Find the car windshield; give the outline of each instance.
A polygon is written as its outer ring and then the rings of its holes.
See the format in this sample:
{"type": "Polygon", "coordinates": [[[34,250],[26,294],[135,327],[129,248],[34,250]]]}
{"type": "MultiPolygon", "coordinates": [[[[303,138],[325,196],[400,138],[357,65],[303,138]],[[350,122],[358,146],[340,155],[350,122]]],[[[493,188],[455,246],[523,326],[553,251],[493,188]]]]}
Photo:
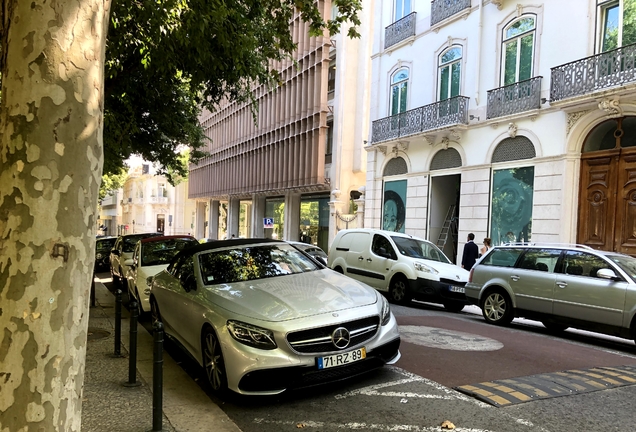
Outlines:
{"type": "Polygon", "coordinates": [[[198,244],[198,241],[194,239],[184,238],[176,238],[160,241],[155,241],[141,244],[141,266],[149,266],[169,264],[178,252],[188,247],[198,244]]]}
{"type": "Polygon", "coordinates": [[[122,251],[128,253],[133,252],[138,241],[149,237],[156,236],[159,234],[142,234],[138,235],[134,235],[123,237],[123,242],[122,251]]]}
{"type": "Polygon", "coordinates": [[[636,258],[630,256],[622,255],[607,255],[607,259],[608,258],[619,266],[622,270],[628,274],[632,281],[636,282],[636,258]]]}
{"type": "Polygon", "coordinates": [[[400,253],[405,256],[413,258],[431,260],[446,263],[450,263],[450,261],[438,247],[429,242],[411,238],[392,236],[392,239],[396,245],[400,253]]]}
{"type": "Polygon", "coordinates": [[[116,240],[116,238],[111,238],[113,239],[104,239],[102,240],[98,239],[96,243],[96,250],[100,251],[107,250],[111,250],[113,247],[116,240]]]}
{"type": "Polygon", "coordinates": [[[240,282],[312,271],[321,269],[314,262],[290,245],[282,244],[267,244],[265,245],[249,245],[227,249],[211,251],[200,255],[199,260],[202,278],[206,285],[240,282]]]}

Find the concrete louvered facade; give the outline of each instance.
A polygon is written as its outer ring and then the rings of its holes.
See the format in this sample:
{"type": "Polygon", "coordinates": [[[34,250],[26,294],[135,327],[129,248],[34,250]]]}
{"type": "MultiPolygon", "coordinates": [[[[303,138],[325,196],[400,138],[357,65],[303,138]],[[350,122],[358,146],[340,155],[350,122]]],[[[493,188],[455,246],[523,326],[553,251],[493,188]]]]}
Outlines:
{"type": "MultiPolygon", "coordinates": [[[[273,89],[262,85],[253,91],[258,107],[255,119],[252,107],[247,103],[225,102],[214,112],[205,111],[200,119],[210,143],[206,150],[211,155],[189,170],[189,198],[198,200],[196,233],[201,237],[215,238],[234,235],[238,237],[272,237],[296,240],[303,238],[326,249],[328,241],[336,234],[336,215],[350,213],[350,191],[355,192],[365,184],[366,154],[362,149],[368,127],[368,102],[364,85],[358,85],[358,71],[366,71],[370,62],[368,36],[354,40],[341,35],[308,37],[308,25],[296,14],[290,27],[298,47],[294,58],[272,65],[280,73],[281,83],[273,89]],[[274,228],[266,228],[263,218],[275,219],[274,228]],[[315,203],[307,216],[307,203],[315,203]]],[[[325,17],[333,12],[330,1],[320,1],[325,17]]]]}

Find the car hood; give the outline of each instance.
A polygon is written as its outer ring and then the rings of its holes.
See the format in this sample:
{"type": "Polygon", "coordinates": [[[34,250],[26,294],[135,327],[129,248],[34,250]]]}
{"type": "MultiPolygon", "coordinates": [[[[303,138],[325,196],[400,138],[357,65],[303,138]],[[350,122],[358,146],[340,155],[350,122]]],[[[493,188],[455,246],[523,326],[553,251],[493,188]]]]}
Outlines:
{"type": "Polygon", "coordinates": [[[204,297],[203,301],[214,304],[234,313],[265,321],[282,321],[339,311],[374,304],[377,300],[376,290],[368,286],[328,269],[231,284],[223,284],[205,287],[197,294],[204,297]]]}
{"type": "Polygon", "coordinates": [[[469,276],[469,272],[466,270],[454,264],[450,264],[427,260],[418,260],[436,269],[439,273],[437,276],[441,279],[446,279],[455,280],[458,282],[467,283],[469,276]]]}

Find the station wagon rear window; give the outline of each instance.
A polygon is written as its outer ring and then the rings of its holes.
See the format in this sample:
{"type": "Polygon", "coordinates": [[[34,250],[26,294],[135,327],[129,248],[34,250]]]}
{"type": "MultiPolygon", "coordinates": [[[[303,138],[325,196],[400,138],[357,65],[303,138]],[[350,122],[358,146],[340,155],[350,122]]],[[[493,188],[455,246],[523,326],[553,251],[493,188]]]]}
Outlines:
{"type": "Polygon", "coordinates": [[[514,267],[520,255],[524,252],[524,248],[503,248],[499,249],[495,249],[489,254],[482,259],[480,263],[482,265],[488,265],[500,267],[514,267]]]}

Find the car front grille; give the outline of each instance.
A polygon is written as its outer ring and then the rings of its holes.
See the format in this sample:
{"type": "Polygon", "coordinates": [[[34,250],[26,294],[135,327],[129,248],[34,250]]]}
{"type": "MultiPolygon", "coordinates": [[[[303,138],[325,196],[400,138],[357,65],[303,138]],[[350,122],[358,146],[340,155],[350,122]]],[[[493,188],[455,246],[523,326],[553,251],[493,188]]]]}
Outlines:
{"type": "Polygon", "coordinates": [[[340,327],[344,327],[349,331],[350,337],[350,341],[346,349],[359,345],[373,338],[376,334],[378,330],[380,322],[379,316],[373,316],[358,320],[289,333],[287,336],[287,340],[292,349],[296,352],[305,354],[322,353],[341,351],[333,344],[332,335],[335,330],[340,327]]]}
{"type": "Polygon", "coordinates": [[[439,283],[446,284],[462,287],[465,286],[466,282],[456,280],[441,278],[439,283]]]}

